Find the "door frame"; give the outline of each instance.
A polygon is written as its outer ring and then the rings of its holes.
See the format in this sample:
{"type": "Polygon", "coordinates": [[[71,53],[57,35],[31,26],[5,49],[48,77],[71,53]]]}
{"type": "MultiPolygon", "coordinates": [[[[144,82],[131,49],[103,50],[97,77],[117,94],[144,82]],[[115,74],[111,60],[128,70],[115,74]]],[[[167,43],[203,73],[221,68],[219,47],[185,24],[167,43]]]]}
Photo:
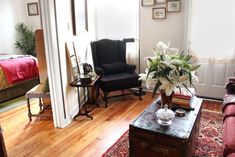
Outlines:
{"type": "Polygon", "coordinates": [[[54,126],[58,128],[62,128],[68,125],[70,121],[69,121],[65,105],[65,98],[62,84],[62,80],[61,67],[59,53],[60,52],[58,43],[58,31],[57,27],[56,6],[56,0],[40,0],[42,25],[44,37],[45,45],[45,51],[47,66],[48,72],[48,76],[49,84],[50,88],[51,102],[53,117],[54,126]]]}

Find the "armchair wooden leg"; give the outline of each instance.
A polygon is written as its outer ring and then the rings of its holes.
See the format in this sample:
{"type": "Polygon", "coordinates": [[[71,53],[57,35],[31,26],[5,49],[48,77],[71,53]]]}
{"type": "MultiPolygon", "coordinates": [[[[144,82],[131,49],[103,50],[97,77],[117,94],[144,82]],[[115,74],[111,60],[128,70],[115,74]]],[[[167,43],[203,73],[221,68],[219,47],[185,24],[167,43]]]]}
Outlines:
{"type": "Polygon", "coordinates": [[[104,93],[104,98],[105,104],[105,108],[107,108],[108,100],[107,101],[108,97],[107,97],[109,93],[105,92],[104,93]]]}
{"type": "Polygon", "coordinates": [[[29,120],[32,121],[31,115],[32,117],[32,115],[30,107],[30,101],[28,97],[27,100],[28,114],[29,120]]]}
{"type": "Polygon", "coordinates": [[[41,98],[39,98],[39,106],[40,110],[39,112],[40,114],[43,110],[43,107],[41,98]]]}
{"type": "Polygon", "coordinates": [[[99,107],[99,103],[98,105],[97,101],[99,97],[99,86],[97,84],[95,87],[96,98],[95,96],[95,103],[97,107],[99,107]]]}
{"type": "Polygon", "coordinates": [[[142,100],[142,96],[141,98],[142,92],[142,87],[139,87],[139,99],[142,100]]]}

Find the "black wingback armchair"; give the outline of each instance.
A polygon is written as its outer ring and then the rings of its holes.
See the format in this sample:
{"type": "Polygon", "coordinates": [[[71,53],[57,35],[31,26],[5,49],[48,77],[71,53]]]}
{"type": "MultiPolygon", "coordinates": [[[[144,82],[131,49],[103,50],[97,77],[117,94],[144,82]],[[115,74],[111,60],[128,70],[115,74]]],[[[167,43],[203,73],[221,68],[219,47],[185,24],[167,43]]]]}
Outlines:
{"type": "Polygon", "coordinates": [[[108,95],[109,93],[113,91],[128,89],[133,88],[139,88],[139,92],[134,94],[139,96],[140,100],[141,98],[142,88],[141,84],[142,84],[141,80],[137,80],[140,78],[139,77],[135,72],[136,67],[135,65],[127,64],[126,61],[126,42],[132,42],[135,40],[134,39],[112,40],[106,39],[102,39],[102,40],[91,42],[91,47],[93,59],[94,67],[96,73],[101,76],[100,80],[99,85],[104,94],[105,106],[107,107],[107,103],[108,95]]]}

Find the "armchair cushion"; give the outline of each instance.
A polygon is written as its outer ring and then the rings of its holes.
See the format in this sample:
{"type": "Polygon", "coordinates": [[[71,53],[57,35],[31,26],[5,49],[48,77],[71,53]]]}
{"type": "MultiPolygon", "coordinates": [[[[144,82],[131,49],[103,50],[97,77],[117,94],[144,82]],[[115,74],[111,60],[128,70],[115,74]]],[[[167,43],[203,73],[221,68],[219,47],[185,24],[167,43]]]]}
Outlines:
{"type": "Polygon", "coordinates": [[[115,74],[105,75],[101,80],[100,84],[103,91],[108,92],[118,90],[141,86],[141,82],[139,79],[138,81],[139,77],[137,74],[125,73],[119,73],[115,74]]]}
{"type": "Polygon", "coordinates": [[[113,62],[115,63],[103,64],[103,66],[104,74],[107,75],[111,74],[120,73],[126,70],[125,69],[126,64],[122,62],[113,62]]]}

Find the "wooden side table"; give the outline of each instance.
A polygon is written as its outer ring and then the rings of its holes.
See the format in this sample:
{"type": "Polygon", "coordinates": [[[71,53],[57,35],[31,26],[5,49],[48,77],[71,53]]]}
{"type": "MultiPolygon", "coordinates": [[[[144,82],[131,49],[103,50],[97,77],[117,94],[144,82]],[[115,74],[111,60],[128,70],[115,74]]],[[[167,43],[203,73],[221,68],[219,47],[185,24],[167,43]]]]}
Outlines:
{"type": "Polygon", "coordinates": [[[94,118],[90,115],[89,114],[90,111],[87,110],[87,105],[89,102],[89,88],[93,86],[95,87],[96,96],[95,99],[95,105],[100,106],[98,105],[96,100],[99,94],[98,79],[99,81],[100,76],[98,75],[93,77],[92,78],[92,82],[88,84],[81,83],[81,81],[77,80],[79,81],[74,81],[70,83],[71,88],[72,87],[76,87],[78,92],[78,102],[79,112],[77,114],[74,118],[74,119],[79,116],[86,116],[92,119],[94,118]],[[82,88],[83,88],[84,96],[85,103],[82,106],[81,104],[80,97],[80,93],[79,89],[82,88]],[[81,112],[81,109],[84,105],[85,111],[83,112],[81,112]],[[86,94],[86,90],[87,92],[87,97],[86,94]]]}

